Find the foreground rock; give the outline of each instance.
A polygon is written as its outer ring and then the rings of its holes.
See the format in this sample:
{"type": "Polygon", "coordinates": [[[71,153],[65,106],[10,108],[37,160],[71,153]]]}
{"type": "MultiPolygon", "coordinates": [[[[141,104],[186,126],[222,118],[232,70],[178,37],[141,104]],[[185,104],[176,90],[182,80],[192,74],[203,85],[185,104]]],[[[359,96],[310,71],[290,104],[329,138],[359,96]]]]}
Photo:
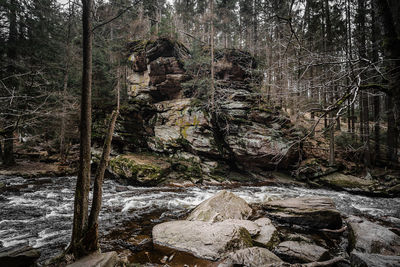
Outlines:
{"type": "Polygon", "coordinates": [[[330,198],[320,197],[311,197],[309,198],[294,198],[267,202],[263,204],[263,208],[267,211],[269,216],[285,223],[304,226],[316,229],[339,229],[342,225],[341,215],[330,198]]]}
{"type": "Polygon", "coordinates": [[[348,222],[350,229],[350,249],[353,250],[353,249],[364,253],[373,253],[391,255],[400,255],[400,237],[396,234],[388,229],[382,226],[377,224],[355,216],[350,216],[348,222]]]}
{"type": "Polygon", "coordinates": [[[385,255],[377,254],[369,254],[358,252],[352,252],[350,256],[351,264],[353,266],[358,266],[379,267],[396,267],[400,266],[400,256],[385,255]]]}
{"type": "Polygon", "coordinates": [[[40,252],[33,248],[29,246],[24,246],[26,247],[22,247],[0,249],[0,266],[15,267],[19,267],[34,266],[35,262],[40,256],[40,252]]]}
{"type": "Polygon", "coordinates": [[[196,221],[215,222],[222,221],[228,219],[239,219],[241,220],[246,219],[252,214],[252,210],[250,206],[246,202],[246,201],[232,193],[225,190],[222,190],[214,196],[210,198],[203,202],[194,209],[190,214],[186,220],[196,221]]]}
{"type": "Polygon", "coordinates": [[[153,239],[153,243],[159,245],[190,253],[197,257],[212,260],[217,260],[231,252],[240,249],[250,247],[252,246],[252,241],[249,232],[244,228],[225,222],[212,223],[200,221],[185,221],[174,221],[162,223],[155,226],[152,231],[153,239]]]}
{"type": "Polygon", "coordinates": [[[247,248],[235,251],[229,254],[217,267],[231,267],[239,265],[242,266],[242,265],[250,267],[254,267],[265,266],[271,264],[281,263],[283,261],[270,251],[268,249],[257,247],[250,247],[252,248],[247,248]]]}
{"type": "Polygon", "coordinates": [[[110,252],[102,253],[94,253],[83,258],[73,263],[74,264],[67,265],[67,267],[114,267],[117,263],[118,259],[117,257],[117,253],[114,251],[110,252]]]}
{"type": "Polygon", "coordinates": [[[329,259],[329,253],[327,249],[321,247],[316,245],[303,242],[290,241],[286,241],[279,244],[274,250],[275,254],[286,261],[294,263],[306,263],[319,261],[323,261],[329,259]]]}
{"type": "Polygon", "coordinates": [[[253,241],[258,245],[266,247],[270,250],[277,241],[278,239],[277,233],[278,234],[277,230],[273,224],[272,223],[270,219],[266,218],[260,218],[253,222],[256,223],[260,228],[260,232],[253,241]]]}

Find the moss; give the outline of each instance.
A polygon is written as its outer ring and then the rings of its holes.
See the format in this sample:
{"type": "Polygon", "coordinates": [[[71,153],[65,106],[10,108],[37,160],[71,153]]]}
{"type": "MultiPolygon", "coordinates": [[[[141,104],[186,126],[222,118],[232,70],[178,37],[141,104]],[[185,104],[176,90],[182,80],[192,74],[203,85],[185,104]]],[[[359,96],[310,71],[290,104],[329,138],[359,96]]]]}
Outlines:
{"type": "Polygon", "coordinates": [[[269,242],[266,244],[266,248],[270,250],[271,250],[280,243],[280,240],[278,231],[275,231],[272,236],[269,242]]]}
{"type": "Polygon", "coordinates": [[[232,239],[231,241],[226,244],[225,250],[228,251],[233,251],[246,247],[251,247],[253,246],[253,242],[249,232],[244,228],[242,227],[241,226],[238,230],[238,238],[232,239]]]}
{"type": "Polygon", "coordinates": [[[118,175],[124,178],[132,179],[139,182],[144,183],[149,182],[153,182],[162,178],[163,177],[163,173],[161,168],[157,166],[142,164],[138,164],[134,161],[130,159],[123,157],[119,156],[109,161],[111,162],[109,165],[112,171],[118,175]]]}

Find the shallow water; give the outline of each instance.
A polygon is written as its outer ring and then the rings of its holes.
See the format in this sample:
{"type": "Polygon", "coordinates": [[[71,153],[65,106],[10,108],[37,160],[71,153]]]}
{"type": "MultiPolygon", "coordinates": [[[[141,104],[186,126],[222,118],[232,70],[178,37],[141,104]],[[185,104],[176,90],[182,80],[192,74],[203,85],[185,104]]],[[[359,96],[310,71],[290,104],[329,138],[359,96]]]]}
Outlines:
{"type": "MultiPolygon", "coordinates": [[[[26,179],[19,177],[12,177],[0,176],[0,183],[6,184],[6,189],[0,189],[0,248],[25,244],[40,249],[42,253],[41,261],[45,260],[59,252],[67,245],[71,234],[75,181],[75,177],[44,178],[26,179]]],[[[192,208],[219,191],[222,187],[200,187],[180,188],[166,187],[144,188],[121,185],[111,180],[106,180],[104,184],[103,206],[100,215],[100,231],[102,235],[108,237],[108,241],[104,241],[102,247],[113,249],[116,243],[109,240],[114,237],[128,239],[129,235],[137,235],[144,231],[142,225],[147,226],[147,233],[154,224],[184,216],[192,208]],[[132,231],[136,227],[140,227],[137,231],[132,231]]],[[[333,199],[339,211],[345,214],[352,214],[371,217],[378,220],[384,220],[399,223],[400,219],[400,198],[375,198],[353,195],[343,192],[287,186],[264,186],[258,187],[244,186],[231,189],[230,190],[250,203],[257,203],[269,200],[308,196],[327,196],[333,199]]]]}

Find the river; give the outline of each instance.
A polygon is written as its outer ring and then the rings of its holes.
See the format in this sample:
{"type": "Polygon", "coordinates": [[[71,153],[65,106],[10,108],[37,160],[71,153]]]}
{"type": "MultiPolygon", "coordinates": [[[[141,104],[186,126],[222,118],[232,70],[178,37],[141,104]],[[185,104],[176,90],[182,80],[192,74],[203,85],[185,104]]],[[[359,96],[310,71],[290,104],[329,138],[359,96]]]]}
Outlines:
{"type": "MultiPolygon", "coordinates": [[[[75,181],[76,177],[41,178],[27,179],[20,177],[0,176],[0,183],[3,187],[0,191],[0,248],[18,245],[29,245],[38,249],[42,252],[41,262],[56,254],[66,247],[71,235],[75,181]]],[[[191,209],[220,190],[222,187],[208,186],[183,188],[169,187],[156,187],[148,188],[127,186],[119,184],[112,180],[105,180],[104,185],[103,205],[100,215],[100,230],[102,238],[102,246],[104,250],[113,249],[131,236],[149,234],[153,225],[157,223],[182,217],[191,209]]],[[[400,198],[376,198],[354,195],[344,192],[288,186],[242,186],[229,189],[250,203],[257,203],[270,200],[307,196],[326,196],[333,199],[338,210],[347,215],[353,214],[368,217],[372,219],[393,222],[400,226],[400,198]]]]}

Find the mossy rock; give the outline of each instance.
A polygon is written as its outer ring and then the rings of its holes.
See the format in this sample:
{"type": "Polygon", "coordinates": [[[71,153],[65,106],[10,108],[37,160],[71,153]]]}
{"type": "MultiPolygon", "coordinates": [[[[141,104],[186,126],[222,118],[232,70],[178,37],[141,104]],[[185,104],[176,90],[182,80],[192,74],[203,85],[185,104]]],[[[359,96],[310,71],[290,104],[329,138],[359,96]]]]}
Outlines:
{"type": "Polygon", "coordinates": [[[110,172],[114,174],[117,177],[128,181],[128,184],[137,185],[156,185],[163,181],[162,180],[164,176],[164,170],[158,166],[146,164],[140,164],[131,159],[121,156],[119,156],[110,160],[109,168],[110,172]]]}

